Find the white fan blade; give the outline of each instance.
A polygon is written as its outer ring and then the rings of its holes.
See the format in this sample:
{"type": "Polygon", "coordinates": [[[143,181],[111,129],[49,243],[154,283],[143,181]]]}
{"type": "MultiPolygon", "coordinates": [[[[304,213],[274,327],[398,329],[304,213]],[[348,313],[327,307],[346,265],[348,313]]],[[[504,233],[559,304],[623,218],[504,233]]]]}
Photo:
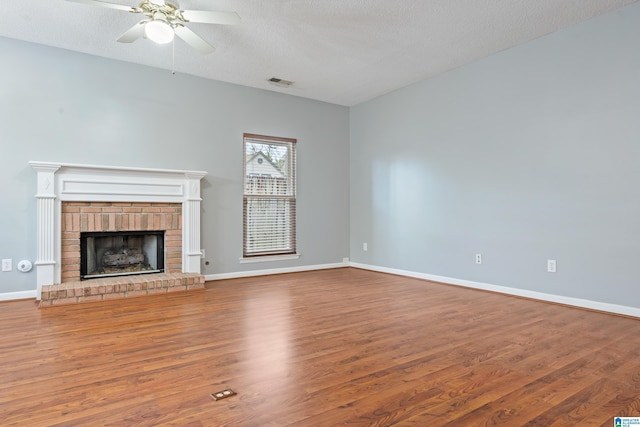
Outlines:
{"type": "Polygon", "coordinates": [[[188,10],[184,10],[180,12],[184,19],[189,22],[233,25],[240,23],[240,18],[238,14],[234,12],[212,11],[188,10]]]}
{"type": "Polygon", "coordinates": [[[123,43],[131,43],[140,38],[144,33],[144,26],[148,21],[144,20],[137,23],[118,38],[117,41],[123,43]]]}
{"type": "Polygon", "coordinates": [[[202,53],[205,54],[211,53],[215,51],[215,48],[191,30],[179,24],[174,27],[175,34],[188,44],[193,48],[202,53]]]}
{"type": "Polygon", "coordinates": [[[92,5],[121,10],[131,12],[135,12],[138,11],[134,8],[129,6],[118,4],[97,0],[66,0],[72,2],[92,5]]]}

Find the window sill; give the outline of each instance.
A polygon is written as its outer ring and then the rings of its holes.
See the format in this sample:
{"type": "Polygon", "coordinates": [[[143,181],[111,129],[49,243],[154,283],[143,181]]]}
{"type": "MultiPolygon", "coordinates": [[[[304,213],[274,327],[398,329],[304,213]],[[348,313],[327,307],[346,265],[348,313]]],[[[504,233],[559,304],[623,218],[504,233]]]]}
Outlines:
{"type": "Polygon", "coordinates": [[[254,257],[242,258],[239,259],[240,264],[254,263],[274,261],[290,260],[294,259],[298,259],[301,255],[296,253],[297,254],[276,255],[258,256],[254,257]]]}

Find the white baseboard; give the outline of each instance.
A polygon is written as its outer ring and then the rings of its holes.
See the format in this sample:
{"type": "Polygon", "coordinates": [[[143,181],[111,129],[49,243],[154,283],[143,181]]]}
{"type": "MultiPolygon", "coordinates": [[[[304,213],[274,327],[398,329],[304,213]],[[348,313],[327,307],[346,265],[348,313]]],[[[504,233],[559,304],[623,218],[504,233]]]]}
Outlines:
{"type": "MultiPolygon", "coordinates": [[[[218,274],[205,275],[205,280],[208,281],[247,277],[279,274],[328,269],[349,267],[349,259],[344,257],[343,262],[327,264],[303,266],[283,268],[266,269],[218,274]]],[[[0,293],[0,301],[36,298],[36,290],[27,291],[4,293],[0,293]]]]}
{"type": "Polygon", "coordinates": [[[0,293],[0,301],[4,301],[15,300],[36,298],[36,290],[32,290],[30,291],[9,292],[7,293],[0,293]]]}
{"type": "Polygon", "coordinates": [[[619,305],[577,298],[562,296],[527,290],[496,285],[453,278],[409,271],[350,262],[349,265],[353,267],[369,270],[416,278],[475,289],[490,291],[499,293],[572,306],[640,318],[640,308],[619,305]]]}
{"type": "Polygon", "coordinates": [[[205,281],[239,278],[257,276],[269,275],[317,270],[330,269],[348,267],[349,265],[348,259],[345,258],[346,262],[327,264],[303,266],[257,270],[226,273],[205,275],[205,281]]]}

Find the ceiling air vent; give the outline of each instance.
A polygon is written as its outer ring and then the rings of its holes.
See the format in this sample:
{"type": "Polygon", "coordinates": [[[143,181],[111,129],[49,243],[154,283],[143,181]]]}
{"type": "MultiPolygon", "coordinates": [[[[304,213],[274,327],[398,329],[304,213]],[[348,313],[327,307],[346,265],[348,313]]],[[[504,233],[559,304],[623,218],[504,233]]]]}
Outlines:
{"type": "Polygon", "coordinates": [[[272,78],[267,79],[268,82],[274,85],[282,87],[287,88],[293,85],[295,83],[292,81],[290,81],[282,79],[276,77],[272,77],[272,78]]]}

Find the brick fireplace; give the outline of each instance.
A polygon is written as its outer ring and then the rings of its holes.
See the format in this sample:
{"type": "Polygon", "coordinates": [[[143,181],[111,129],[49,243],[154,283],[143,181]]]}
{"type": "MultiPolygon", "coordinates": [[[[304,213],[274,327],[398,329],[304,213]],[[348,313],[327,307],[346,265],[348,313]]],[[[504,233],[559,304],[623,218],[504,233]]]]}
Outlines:
{"type": "Polygon", "coordinates": [[[153,231],[165,231],[166,258],[166,273],[182,273],[182,205],[177,203],[106,202],[83,202],[63,201],[61,212],[62,219],[61,252],[61,283],[81,280],[80,267],[81,263],[80,240],[82,233],[91,232],[153,231]]]}
{"type": "Polygon", "coordinates": [[[200,273],[200,181],[207,172],[133,168],[41,162],[29,162],[37,174],[37,258],[35,263],[37,275],[37,296],[43,305],[89,301],[203,287],[204,278],[200,273]],[[146,231],[162,231],[164,238],[164,273],[109,277],[80,281],[80,235],[86,232],[146,231]]]}

